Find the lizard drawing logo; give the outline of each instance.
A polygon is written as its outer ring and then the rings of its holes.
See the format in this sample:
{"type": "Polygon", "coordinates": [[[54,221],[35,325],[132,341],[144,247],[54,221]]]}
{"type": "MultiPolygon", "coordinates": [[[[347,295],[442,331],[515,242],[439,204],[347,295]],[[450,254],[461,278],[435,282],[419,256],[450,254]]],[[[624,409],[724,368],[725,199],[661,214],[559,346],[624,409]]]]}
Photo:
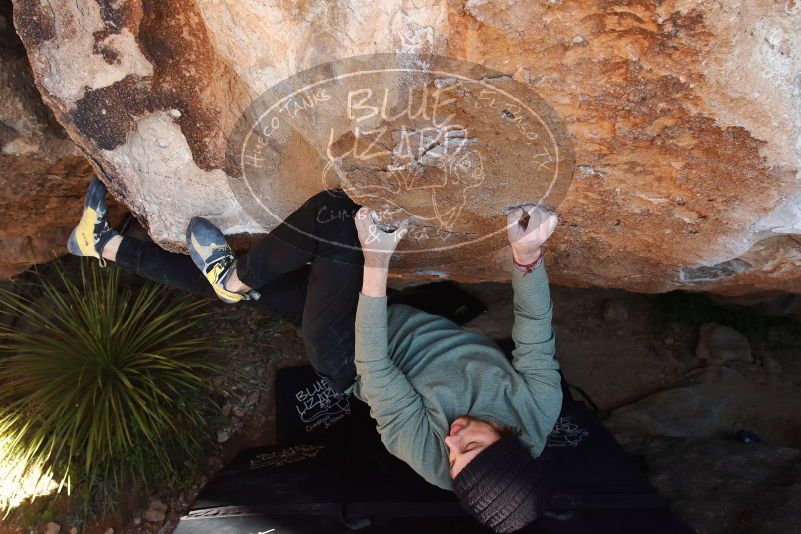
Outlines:
{"type": "Polygon", "coordinates": [[[351,144],[346,150],[335,155],[331,148],[337,144],[331,138],[322,182],[327,189],[340,188],[353,198],[368,199],[377,207],[382,219],[399,220],[411,214],[418,221],[448,232],[454,231],[472,189],[478,188],[485,180],[484,168],[480,152],[474,146],[478,141],[469,136],[466,128],[459,125],[428,126],[414,129],[403,126],[390,132],[386,127],[365,131],[356,128],[349,137],[351,144]],[[408,207],[410,197],[418,199],[413,208],[408,207]],[[367,143],[371,148],[359,151],[367,143]]]}
{"type": "Polygon", "coordinates": [[[583,439],[589,436],[588,430],[579,426],[571,421],[571,417],[560,417],[557,421],[552,431],[547,438],[546,446],[551,447],[577,447],[583,439]]]}
{"type": "MultiPolygon", "coordinates": [[[[300,71],[272,86],[247,107],[231,132],[225,158],[242,176],[228,182],[234,195],[255,224],[271,230],[311,196],[323,190],[341,190],[357,204],[377,212],[376,222],[389,231],[405,218],[411,218],[408,234],[395,256],[398,269],[431,269],[431,274],[441,273],[440,266],[485,255],[506,245],[506,214],[525,200],[556,208],[567,195],[576,163],[571,136],[557,112],[520,76],[500,72],[479,64],[433,54],[433,33],[402,17],[394,19],[392,28],[402,52],[371,54],[343,58],[300,71]]],[[[324,213],[323,221],[338,220],[346,215],[324,213]]],[[[294,231],[319,239],[306,229],[293,227],[294,231]]]]}

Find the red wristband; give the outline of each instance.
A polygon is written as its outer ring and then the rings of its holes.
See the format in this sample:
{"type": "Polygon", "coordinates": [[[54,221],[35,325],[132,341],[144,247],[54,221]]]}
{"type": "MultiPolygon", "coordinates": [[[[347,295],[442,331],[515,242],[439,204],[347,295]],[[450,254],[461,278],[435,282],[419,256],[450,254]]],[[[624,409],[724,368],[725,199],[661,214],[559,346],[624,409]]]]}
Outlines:
{"type": "Polygon", "coordinates": [[[513,258],[513,262],[516,268],[524,273],[523,276],[525,276],[537,268],[541,265],[544,257],[544,249],[541,249],[540,254],[537,259],[532,262],[528,264],[522,264],[518,262],[513,258]]]}

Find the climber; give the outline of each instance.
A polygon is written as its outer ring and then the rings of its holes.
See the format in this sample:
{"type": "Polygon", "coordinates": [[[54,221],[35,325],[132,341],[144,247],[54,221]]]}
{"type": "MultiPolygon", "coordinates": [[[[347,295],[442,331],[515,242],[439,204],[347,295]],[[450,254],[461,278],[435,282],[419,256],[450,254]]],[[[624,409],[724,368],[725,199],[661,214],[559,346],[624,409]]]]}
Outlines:
{"type": "Polygon", "coordinates": [[[86,195],[84,215],[68,241],[70,253],[110,260],[141,275],[189,291],[216,295],[226,302],[245,302],[301,325],[304,342],[311,364],[339,392],[351,393],[368,404],[386,448],[434,485],[454,491],[464,507],[478,520],[498,532],[511,532],[534,520],[544,499],[546,484],[537,459],[561,409],[561,390],[551,325],[551,302],[541,248],[556,226],[556,216],[532,205],[512,212],[508,218],[508,235],[512,245],[515,324],[512,333],[516,345],[511,363],[489,337],[462,330],[457,324],[401,304],[387,305],[386,287],[389,259],[409,226],[406,220],[392,233],[375,223],[374,213],[353,203],[339,191],[325,191],[311,198],[277,227],[249,253],[236,258],[219,230],[204,218],[194,217],[187,228],[187,244],[192,259],[116,233],[106,222],[105,186],[95,177],[86,195]],[[355,218],[318,216],[324,212],[355,214],[355,218]]]}
{"type": "Polygon", "coordinates": [[[509,213],[506,230],[513,249],[514,324],[512,334],[515,344],[511,362],[489,337],[464,330],[449,320],[400,304],[387,305],[386,289],[389,261],[405,228],[402,224],[394,234],[377,230],[366,207],[357,212],[356,224],[364,256],[364,278],[357,309],[355,359],[358,377],[352,389],[355,396],[366,401],[386,447],[432,484],[454,491],[465,508],[482,523],[498,532],[513,532],[535,519],[548,491],[538,457],[560,413],[562,397],[551,319],[552,306],[541,248],[556,226],[556,215],[536,206],[525,206],[509,213]]]}

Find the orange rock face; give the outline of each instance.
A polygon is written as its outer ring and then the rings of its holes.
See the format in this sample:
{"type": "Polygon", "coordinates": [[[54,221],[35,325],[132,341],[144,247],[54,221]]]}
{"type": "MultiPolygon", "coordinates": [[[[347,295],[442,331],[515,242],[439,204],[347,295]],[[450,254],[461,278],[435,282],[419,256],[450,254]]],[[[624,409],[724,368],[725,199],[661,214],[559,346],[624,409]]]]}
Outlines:
{"type": "Polygon", "coordinates": [[[80,216],[83,193],[91,170],[91,166],[42,102],[34,83],[23,45],[14,32],[11,22],[11,2],[2,2],[0,6],[0,88],[2,95],[0,102],[0,184],[2,191],[0,198],[0,249],[3,253],[0,262],[0,278],[10,277],[26,269],[32,264],[49,261],[66,252],[66,241],[75,219],[80,216]]]}
{"type": "MultiPolygon", "coordinates": [[[[451,232],[454,240],[504,229],[504,209],[544,198],[536,155],[544,152],[559,177],[560,191],[545,201],[557,208],[561,221],[548,247],[549,274],[556,283],[618,287],[646,292],[692,289],[731,294],[778,290],[801,292],[801,77],[801,5],[793,0],[710,3],[698,0],[651,2],[465,0],[457,1],[285,1],[269,6],[257,1],[122,0],[74,3],[63,0],[15,0],[15,25],[27,49],[38,89],[68,132],[104,172],[112,192],[136,214],[162,246],[181,251],[185,225],[192,215],[206,215],[228,234],[263,234],[306,197],[333,184],[394,220],[407,214],[416,217],[416,227],[451,232]],[[432,137],[421,134],[434,123],[433,118],[349,115],[349,98],[315,101],[309,84],[295,95],[310,97],[284,130],[261,130],[262,153],[250,153],[270,163],[254,188],[236,133],[241,124],[258,125],[265,92],[331,61],[330,74],[344,79],[345,71],[335,69],[346,58],[382,53],[399,54],[418,69],[442,56],[476,65],[458,71],[471,81],[458,95],[451,124],[432,137]],[[491,92],[542,101],[551,112],[538,124],[554,136],[529,139],[513,128],[522,113],[469,88],[481,82],[491,92]],[[373,141],[374,159],[348,157],[356,139],[373,141]],[[435,190],[439,183],[456,183],[461,186],[435,190]]],[[[399,260],[405,275],[475,280],[509,279],[508,252],[497,239],[444,252],[427,248],[425,235],[407,241],[406,250],[427,251],[399,260]]],[[[396,112],[409,95],[448,86],[451,70],[421,81],[408,69],[383,82],[396,112]]],[[[364,87],[353,85],[340,95],[354,95],[364,87]]]]}

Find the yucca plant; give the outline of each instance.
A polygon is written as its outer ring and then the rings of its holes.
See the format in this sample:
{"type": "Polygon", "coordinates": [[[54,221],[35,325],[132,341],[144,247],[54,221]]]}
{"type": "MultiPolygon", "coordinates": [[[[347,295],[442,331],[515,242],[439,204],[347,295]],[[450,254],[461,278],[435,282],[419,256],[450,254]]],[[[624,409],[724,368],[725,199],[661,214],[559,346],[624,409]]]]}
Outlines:
{"type": "Polygon", "coordinates": [[[207,314],[200,311],[205,302],[150,283],[137,290],[120,286],[118,269],[81,266],[81,278],[76,284],[58,266],[54,282],[38,273],[25,287],[0,287],[0,310],[7,315],[5,323],[0,323],[0,467],[0,508],[9,509],[20,501],[20,491],[43,489],[51,480],[58,490],[74,488],[86,505],[111,504],[118,493],[171,485],[193,465],[209,432],[205,419],[216,392],[212,378],[218,369],[209,360],[214,347],[210,339],[193,335],[193,326],[207,314]]]}

